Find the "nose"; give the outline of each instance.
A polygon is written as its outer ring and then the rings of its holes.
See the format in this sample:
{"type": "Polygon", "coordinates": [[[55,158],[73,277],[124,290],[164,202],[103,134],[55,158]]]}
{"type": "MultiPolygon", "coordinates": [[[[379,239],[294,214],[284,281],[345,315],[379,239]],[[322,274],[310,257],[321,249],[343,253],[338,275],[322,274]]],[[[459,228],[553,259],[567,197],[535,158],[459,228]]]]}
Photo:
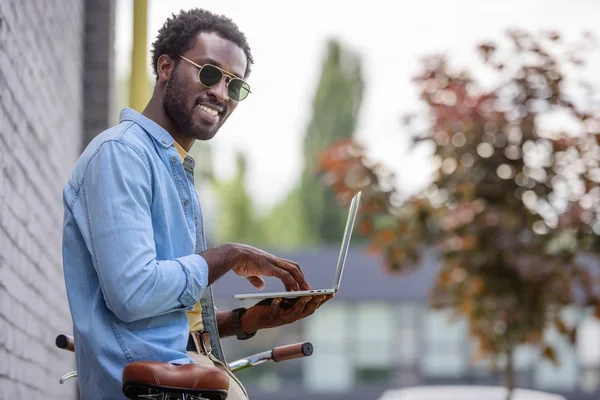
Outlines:
{"type": "Polygon", "coordinates": [[[208,89],[208,94],[213,97],[214,97],[214,99],[221,103],[225,103],[229,101],[228,89],[227,86],[226,79],[224,78],[215,86],[208,89]]]}

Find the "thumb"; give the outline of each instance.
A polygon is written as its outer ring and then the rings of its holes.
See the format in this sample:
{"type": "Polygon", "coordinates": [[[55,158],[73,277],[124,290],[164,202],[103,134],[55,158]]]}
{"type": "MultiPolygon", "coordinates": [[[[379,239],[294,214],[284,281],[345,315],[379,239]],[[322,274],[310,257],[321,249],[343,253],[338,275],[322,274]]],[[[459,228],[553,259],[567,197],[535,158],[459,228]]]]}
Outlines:
{"type": "Polygon", "coordinates": [[[258,276],[249,276],[245,278],[255,287],[260,290],[261,290],[265,287],[266,283],[263,278],[262,278],[258,276]]]}

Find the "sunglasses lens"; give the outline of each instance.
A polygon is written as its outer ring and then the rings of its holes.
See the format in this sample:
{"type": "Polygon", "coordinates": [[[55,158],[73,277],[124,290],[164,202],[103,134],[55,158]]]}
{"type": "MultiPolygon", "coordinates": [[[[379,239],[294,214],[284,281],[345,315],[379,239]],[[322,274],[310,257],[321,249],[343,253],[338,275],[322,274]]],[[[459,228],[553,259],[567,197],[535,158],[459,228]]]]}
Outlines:
{"type": "Polygon", "coordinates": [[[208,87],[212,87],[217,85],[221,80],[223,76],[222,72],[217,68],[211,65],[205,65],[200,71],[199,76],[200,82],[204,85],[208,87]]]}
{"type": "Polygon", "coordinates": [[[236,101],[240,101],[245,99],[248,95],[250,91],[249,85],[245,82],[239,79],[233,78],[229,83],[228,87],[229,91],[228,91],[230,98],[236,101]]]}
{"type": "MultiPolygon", "coordinates": [[[[213,87],[219,84],[223,77],[223,72],[218,68],[209,64],[205,64],[200,71],[199,76],[201,84],[207,87],[213,87]]],[[[250,91],[249,85],[241,79],[236,78],[232,78],[228,85],[228,93],[231,99],[236,101],[240,101],[246,98],[250,91]]]]}

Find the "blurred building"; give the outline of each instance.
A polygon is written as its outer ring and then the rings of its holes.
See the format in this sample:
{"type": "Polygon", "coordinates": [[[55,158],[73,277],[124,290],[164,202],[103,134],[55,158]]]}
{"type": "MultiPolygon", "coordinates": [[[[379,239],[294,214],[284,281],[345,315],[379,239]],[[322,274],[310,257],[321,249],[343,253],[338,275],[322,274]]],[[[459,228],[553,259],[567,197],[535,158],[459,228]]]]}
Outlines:
{"type": "MultiPolygon", "coordinates": [[[[438,264],[434,256],[425,257],[422,265],[413,272],[400,276],[392,276],[384,272],[382,260],[368,255],[365,250],[354,248],[349,253],[340,291],[335,298],[310,317],[293,325],[259,332],[254,338],[243,342],[229,337],[224,342],[228,359],[232,360],[280,345],[309,340],[315,347],[312,357],[277,364],[263,365],[238,373],[247,386],[252,398],[297,400],[309,398],[315,400],[377,399],[386,389],[415,385],[456,384],[500,385],[500,374],[491,372],[483,362],[474,362],[475,347],[469,337],[465,321],[450,321],[451,312],[429,309],[427,295],[433,284],[438,264]]],[[[600,399],[600,322],[582,311],[573,308],[565,311],[565,320],[579,323],[578,345],[573,348],[551,328],[546,332],[549,341],[556,344],[559,367],[542,360],[534,349],[526,347],[518,349],[515,357],[518,374],[518,386],[562,394],[570,400],[600,399]]],[[[274,252],[282,257],[296,261],[302,266],[308,282],[316,289],[331,288],[339,249],[331,248],[294,253],[274,252]]],[[[214,283],[218,306],[227,309],[253,304],[232,300],[232,294],[253,292],[253,287],[243,279],[233,274],[229,274],[214,283]]],[[[283,286],[271,278],[264,290],[281,291],[283,286]]]]}
{"type": "Polygon", "coordinates": [[[72,328],[62,271],[61,247],[62,227],[62,189],[83,147],[91,137],[106,127],[108,120],[113,58],[114,0],[72,0],[40,1],[0,0],[0,399],[59,399],[76,398],[76,383],[72,380],[61,386],[58,378],[74,368],[74,355],[55,348],[54,339],[58,333],[70,333],[72,328]]]}

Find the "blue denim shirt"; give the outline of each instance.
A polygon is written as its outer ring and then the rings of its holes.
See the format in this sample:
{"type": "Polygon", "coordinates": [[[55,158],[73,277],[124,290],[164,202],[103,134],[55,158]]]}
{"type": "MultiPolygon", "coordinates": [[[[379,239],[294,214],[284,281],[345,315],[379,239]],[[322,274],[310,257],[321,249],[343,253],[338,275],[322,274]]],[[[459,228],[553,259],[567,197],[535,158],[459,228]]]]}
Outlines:
{"type": "Polygon", "coordinates": [[[182,163],[170,134],[156,123],[131,109],[123,109],[119,124],[99,134],[85,149],[64,189],[63,265],[68,298],[74,326],[75,352],[81,395],[83,399],[124,399],[121,390],[121,377],[124,366],[132,361],[153,360],[184,364],[194,362],[185,354],[189,331],[186,313],[198,301],[202,302],[205,328],[213,334],[215,355],[224,361],[218,337],[212,291],[207,289],[208,267],[200,253],[205,247],[201,210],[193,180],[194,160],[188,156],[182,163]]]}

